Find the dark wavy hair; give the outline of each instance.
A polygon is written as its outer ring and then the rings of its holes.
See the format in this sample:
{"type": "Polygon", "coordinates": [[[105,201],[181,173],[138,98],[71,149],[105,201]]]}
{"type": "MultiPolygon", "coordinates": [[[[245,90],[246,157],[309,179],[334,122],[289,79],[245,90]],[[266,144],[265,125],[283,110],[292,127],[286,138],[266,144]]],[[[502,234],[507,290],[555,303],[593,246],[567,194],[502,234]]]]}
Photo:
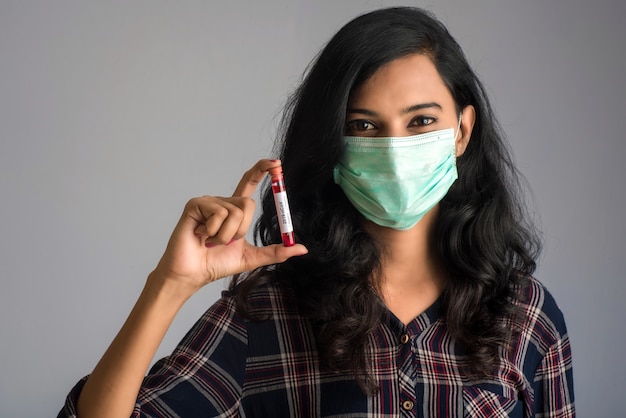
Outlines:
{"type": "MultiPolygon", "coordinates": [[[[368,335],[388,314],[373,282],[380,271],[381,249],[363,227],[363,219],[333,180],[333,169],[342,154],[347,104],[351,92],[385,64],[411,54],[425,54],[431,58],[460,110],[470,104],[476,108],[476,120],[468,146],[457,162],[459,177],[440,204],[432,240],[433,247],[445,265],[448,280],[443,294],[444,317],[451,336],[469,354],[468,374],[487,375],[496,365],[500,350],[509,341],[510,331],[501,319],[515,316],[514,300],[521,298],[515,290],[524,276],[533,273],[540,246],[536,232],[527,219],[522,205],[519,177],[482,85],[468,63],[460,47],[441,22],[422,9],[401,7],[377,10],[358,17],[344,26],[326,45],[310,66],[303,81],[288,102],[281,127],[282,139],[278,144],[297,240],[308,247],[307,256],[292,258],[282,264],[263,268],[234,278],[231,287],[237,289],[239,308],[245,312],[247,293],[269,280],[292,288],[301,313],[311,319],[315,330],[321,366],[334,371],[351,371],[365,392],[374,394],[376,385],[369,372],[367,353],[368,335]]],[[[262,213],[256,225],[257,241],[264,245],[281,242],[271,190],[266,186],[262,196],[262,213]]]]}

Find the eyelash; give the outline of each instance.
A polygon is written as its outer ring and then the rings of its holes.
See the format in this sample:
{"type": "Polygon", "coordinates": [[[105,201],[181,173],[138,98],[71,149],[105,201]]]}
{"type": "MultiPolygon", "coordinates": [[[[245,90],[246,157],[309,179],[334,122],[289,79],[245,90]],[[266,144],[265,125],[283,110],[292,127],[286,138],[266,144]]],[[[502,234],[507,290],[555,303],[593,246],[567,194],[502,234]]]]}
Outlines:
{"type": "Polygon", "coordinates": [[[375,125],[371,121],[363,119],[357,119],[359,120],[355,120],[349,121],[346,125],[346,131],[349,132],[360,132],[375,129],[375,125]],[[372,127],[371,129],[363,128],[358,126],[358,125],[366,124],[372,127]]]}
{"type": "Polygon", "coordinates": [[[438,120],[434,117],[428,116],[419,116],[413,119],[412,118],[410,125],[414,125],[414,122],[418,121],[422,122],[427,120],[429,122],[425,123],[420,123],[416,125],[419,126],[427,126],[436,122],[438,120]]]}
{"type": "MultiPolygon", "coordinates": [[[[376,125],[372,121],[364,119],[358,119],[350,121],[346,124],[346,133],[355,132],[362,132],[371,130],[376,129],[376,125]],[[364,129],[362,125],[367,125],[370,127],[364,129]]],[[[421,115],[414,118],[410,121],[409,126],[410,127],[414,126],[419,127],[427,126],[437,122],[437,118],[430,116],[425,116],[421,115]]]]}

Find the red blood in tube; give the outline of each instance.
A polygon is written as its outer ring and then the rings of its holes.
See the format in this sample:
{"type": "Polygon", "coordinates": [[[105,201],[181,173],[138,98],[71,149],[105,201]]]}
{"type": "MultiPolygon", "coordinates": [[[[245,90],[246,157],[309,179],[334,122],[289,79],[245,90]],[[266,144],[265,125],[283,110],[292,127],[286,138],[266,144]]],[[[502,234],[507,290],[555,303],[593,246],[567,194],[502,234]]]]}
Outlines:
{"type": "Polygon", "coordinates": [[[284,246],[291,246],[295,245],[295,241],[293,228],[282,172],[282,167],[278,166],[269,170],[271,181],[272,192],[273,192],[281,235],[284,246]]]}

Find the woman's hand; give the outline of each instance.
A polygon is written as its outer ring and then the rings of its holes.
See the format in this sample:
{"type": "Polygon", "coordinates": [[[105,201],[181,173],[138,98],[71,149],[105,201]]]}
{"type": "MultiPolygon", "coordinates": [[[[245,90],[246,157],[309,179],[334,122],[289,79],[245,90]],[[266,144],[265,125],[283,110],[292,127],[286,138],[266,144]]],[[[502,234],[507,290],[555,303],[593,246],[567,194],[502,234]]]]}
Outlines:
{"type": "Polygon", "coordinates": [[[170,239],[166,250],[150,279],[160,282],[174,283],[189,296],[206,284],[224,277],[254,269],[261,266],[283,262],[291,257],[306,254],[306,248],[299,244],[288,248],[279,243],[261,248],[250,244],[245,238],[253,219],[255,207],[255,203],[250,197],[269,169],[281,165],[279,160],[261,160],[245,173],[231,197],[220,197],[204,196],[190,200],[186,205],[183,213],[170,239]]]}

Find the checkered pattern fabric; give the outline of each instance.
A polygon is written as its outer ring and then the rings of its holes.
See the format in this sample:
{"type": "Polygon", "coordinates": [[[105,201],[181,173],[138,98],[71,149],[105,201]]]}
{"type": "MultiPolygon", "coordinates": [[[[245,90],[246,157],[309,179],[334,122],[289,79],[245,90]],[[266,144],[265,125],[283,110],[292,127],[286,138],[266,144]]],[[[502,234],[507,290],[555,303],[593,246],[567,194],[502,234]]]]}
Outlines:
{"type": "MultiPolygon", "coordinates": [[[[250,303],[253,313],[270,316],[266,321],[248,321],[237,314],[233,296],[227,292],[202,317],[189,332],[172,354],[156,363],[145,379],[137,400],[133,417],[400,417],[554,417],[567,418],[575,416],[570,346],[562,314],[552,297],[539,282],[530,277],[526,300],[521,306],[527,317],[511,348],[501,351],[500,367],[488,378],[473,381],[461,372],[467,359],[462,348],[453,341],[447,330],[439,301],[406,326],[392,315],[370,335],[370,352],[372,370],[380,386],[379,394],[369,397],[361,392],[350,373],[332,373],[320,371],[312,325],[299,314],[294,299],[288,291],[275,285],[262,286],[251,295],[250,303]]],[[[70,393],[59,417],[72,417],[76,415],[75,404],[85,378],[70,393]]]]}

